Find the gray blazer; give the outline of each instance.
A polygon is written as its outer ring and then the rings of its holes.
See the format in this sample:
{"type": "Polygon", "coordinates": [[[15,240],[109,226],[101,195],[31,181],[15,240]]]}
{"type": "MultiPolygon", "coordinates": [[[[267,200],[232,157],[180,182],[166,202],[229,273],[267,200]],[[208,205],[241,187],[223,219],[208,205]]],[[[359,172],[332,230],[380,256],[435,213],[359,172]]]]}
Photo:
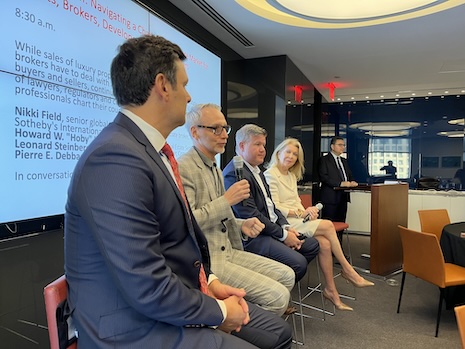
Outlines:
{"type": "MultiPolygon", "coordinates": [[[[216,189],[210,179],[205,175],[205,164],[195,149],[191,148],[190,150],[178,159],[179,168],[187,198],[196,220],[201,228],[208,241],[210,253],[212,271],[218,276],[222,275],[224,265],[226,261],[226,253],[223,252],[228,245],[234,249],[243,250],[242,239],[242,234],[240,228],[241,220],[236,219],[231,207],[227,201],[223,196],[218,197],[216,189]]],[[[225,193],[222,173],[220,169],[216,167],[221,184],[221,194],[225,193]]]]}

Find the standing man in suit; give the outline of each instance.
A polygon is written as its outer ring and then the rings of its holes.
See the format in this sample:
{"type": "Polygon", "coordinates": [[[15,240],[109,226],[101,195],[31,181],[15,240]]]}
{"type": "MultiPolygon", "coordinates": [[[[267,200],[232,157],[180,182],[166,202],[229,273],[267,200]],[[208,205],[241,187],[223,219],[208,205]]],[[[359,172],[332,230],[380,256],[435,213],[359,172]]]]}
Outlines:
{"type": "Polygon", "coordinates": [[[208,240],[211,260],[211,268],[217,277],[229,285],[239,288],[243,288],[247,292],[246,299],[262,308],[282,315],[288,307],[290,296],[290,291],[295,283],[295,274],[291,268],[281,263],[243,250],[242,240],[253,239],[257,237],[265,226],[255,217],[244,220],[236,220],[231,207],[249,197],[249,184],[245,179],[235,183],[225,192],[222,173],[216,164],[215,156],[225,151],[226,144],[231,127],[227,125],[226,120],[219,106],[214,104],[201,104],[193,107],[186,116],[186,126],[195,146],[179,158],[179,168],[186,194],[195,218],[208,240]]]}
{"type": "MultiPolygon", "coordinates": [[[[244,242],[245,250],[276,260],[291,267],[295,272],[297,282],[305,275],[308,263],[318,255],[319,251],[318,241],[312,237],[303,240],[299,239],[299,233],[291,227],[283,215],[274,205],[268,185],[262,172],[259,167],[264,161],[266,154],[266,130],[254,124],[246,124],[236,132],[236,153],[244,159],[244,176],[250,186],[250,197],[242,202],[232,206],[236,217],[243,218],[257,217],[265,226],[261,234],[254,239],[250,239],[244,242]]],[[[226,188],[230,188],[236,181],[235,172],[233,161],[230,161],[224,170],[224,179],[226,188]]]]}
{"type": "MultiPolygon", "coordinates": [[[[354,180],[353,176],[346,159],[341,156],[345,151],[345,143],[342,137],[335,136],[331,140],[331,152],[320,158],[319,165],[319,174],[321,185],[321,189],[320,193],[323,206],[322,213],[322,218],[340,222],[345,222],[347,213],[347,205],[350,200],[350,193],[344,190],[335,188],[351,188],[359,185],[354,180]]],[[[342,238],[342,233],[338,232],[340,242],[342,238]]]]}
{"type": "Polygon", "coordinates": [[[188,80],[183,61],[186,57],[178,46],[161,37],[150,35],[127,40],[120,48],[111,65],[111,76],[114,95],[122,109],[113,122],[106,127],[87,148],[78,161],[69,188],[65,219],[65,271],[69,287],[68,299],[71,313],[78,331],[79,347],[86,348],[227,348],[290,348],[291,334],[289,327],[281,318],[244,301],[245,291],[222,284],[211,272],[208,245],[187,204],[175,159],[166,140],[171,131],[184,123],[186,106],[191,99],[186,87],[188,80]]]}

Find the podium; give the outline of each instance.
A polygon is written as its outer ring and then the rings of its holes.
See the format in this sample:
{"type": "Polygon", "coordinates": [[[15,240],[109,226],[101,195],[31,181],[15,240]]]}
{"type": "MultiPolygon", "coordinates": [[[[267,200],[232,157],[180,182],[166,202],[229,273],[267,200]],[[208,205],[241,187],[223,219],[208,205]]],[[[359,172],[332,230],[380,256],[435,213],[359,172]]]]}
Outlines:
{"type": "Polygon", "coordinates": [[[351,191],[369,191],[371,200],[370,245],[370,273],[382,276],[388,275],[402,268],[402,247],[398,229],[398,225],[408,226],[408,183],[397,183],[395,184],[374,184],[370,186],[363,186],[352,188],[339,188],[351,191]]]}

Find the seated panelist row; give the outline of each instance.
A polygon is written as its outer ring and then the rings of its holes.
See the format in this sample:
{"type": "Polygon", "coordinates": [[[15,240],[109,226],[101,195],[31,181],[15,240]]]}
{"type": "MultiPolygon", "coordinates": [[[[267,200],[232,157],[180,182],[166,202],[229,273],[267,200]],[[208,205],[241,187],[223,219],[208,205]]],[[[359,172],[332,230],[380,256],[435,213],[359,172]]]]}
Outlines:
{"type": "Polygon", "coordinates": [[[78,161],[69,186],[65,217],[65,273],[69,285],[68,300],[72,318],[78,332],[78,344],[80,348],[122,348],[141,349],[162,347],[166,349],[201,348],[243,349],[270,348],[290,348],[292,343],[291,328],[281,317],[245,301],[246,291],[223,283],[213,273],[207,240],[187,203],[176,161],[166,139],[174,129],[184,124],[186,107],[191,98],[187,90],[188,77],[183,61],[186,57],[179,46],[159,36],[148,35],[138,38],[130,38],[121,45],[111,65],[111,81],[116,100],[121,109],[114,119],[88,146],[78,161]]]}
{"type": "MultiPolygon", "coordinates": [[[[239,129],[236,134],[236,153],[244,159],[243,177],[250,182],[250,198],[234,206],[234,212],[239,218],[257,217],[266,225],[259,237],[244,243],[246,250],[275,259],[293,268],[296,273],[297,281],[305,275],[307,265],[317,253],[326,283],[323,293],[339,310],[353,310],[341,302],[333,278],[333,272],[332,253],[339,260],[343,269],[343,276],[357,287],[364,287],[374,285],[356,273],[344,256],[333,225],[331,221],[318,219],[318,209],[314,207],[303,209],[297,190],[297,175],[301,178],[304,172],[302,147],[296,139],[289,139],[280,144],[272,155],[269,170],[263,174],[258,166],[263,163],[266,153],[266,130],[256,125],[248,124],[239,129]],[[269,179],[268,184],[265,177],[269,179]]],[[[226,187],[231,186],[236,182],[236,173],[233,159],[224,169],[226,187]]]]}
{"type": "Polygon", "coordinates": [[[265,309],[281,315],[289,308],[290,292],[295,283],[295,274],[291,268],[276,261],[244,250],[242,242],[248,239],[255,239],[265,227],[255,216],[244,220],[235,217],[231,207],[249,197],[249,183],[245,180],[237,182],[225,192],[222,173],[216,164],[215,156],[224,152],[231,128],[227,125],[226,120],[219,106],[214,104],[202,104],[192,107],[186,116],[186,127],[193,142],[193,147],[186,153],[178,159],[180,172],[187,197],[194,216],[207,239],[209,244],[212,271],[224,282],[235,287],[245,289],[247,300],[265,309]]]}

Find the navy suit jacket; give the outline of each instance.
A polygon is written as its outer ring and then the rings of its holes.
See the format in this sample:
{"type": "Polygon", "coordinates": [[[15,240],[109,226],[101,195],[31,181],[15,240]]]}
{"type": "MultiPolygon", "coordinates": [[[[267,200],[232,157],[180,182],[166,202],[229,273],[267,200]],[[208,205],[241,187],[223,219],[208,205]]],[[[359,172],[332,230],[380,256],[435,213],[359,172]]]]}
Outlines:
{"type": "MultiPolygon", "coordinates": [[[[248,180],[250,187],[250,197],[247,199],[233,206],[233,209],[236,217],[245,219],[253,217],[257,217],[266,226],[261,233],[263,235],[268,235],[278,239],[283,237],[282,225],[289,224],[286,219],[278,209],[273,204],[274,210],[278,217],[278,219],[276,223],[271,222],[265,198],[261,189],[253,174],[245,164],[243,170],[244,179],[248,180]]],[[[235,171],[233,161],[231,160],[223,171],[225,187],[227,189],[236,182],[235,171]]],[[[271,194],[267,183],[262,172],[260,173],[263,183],[269,197],[271,198],[271,194]]]]}
{"type": "MultiPolygon", "coordinates": [[[[70,183],[65,219],[65,271],[69,287],[68,299],[79,334],[79,348],[148,348],[161,346],[165,348],[180,348],[179,339],[184,337],[189,329],[185,326],[220,325],[224,316],[216,301],[200,292],[198,280],[200,262],[204,264],[208,277],[210,269],[207,241],[186,206],[162,159],[139,128],[127,117],[120,113],[96,138],[88,147],[79,160],[70,183]]],[[[198,341],[192,340],[189,347],[214,347],[200,335],[198,341]]]]}
{"type": "MultiPolygon", "coordinates": [[[[335,160],[331,153],[328,154],[320,158],[319,165],[319,177],[321,184],[320,195],[323,203],[333,204],[337,204],[343,201],[349,202],[350,198],[349,193],[343,190],[335,190],[334,187],[339,187],[342,181],[344,180],[338,168],[335,160]]],[[[354,179],[346,159],[341,157],[341,158],[348,181],[353,181],[354,179]]]]}

